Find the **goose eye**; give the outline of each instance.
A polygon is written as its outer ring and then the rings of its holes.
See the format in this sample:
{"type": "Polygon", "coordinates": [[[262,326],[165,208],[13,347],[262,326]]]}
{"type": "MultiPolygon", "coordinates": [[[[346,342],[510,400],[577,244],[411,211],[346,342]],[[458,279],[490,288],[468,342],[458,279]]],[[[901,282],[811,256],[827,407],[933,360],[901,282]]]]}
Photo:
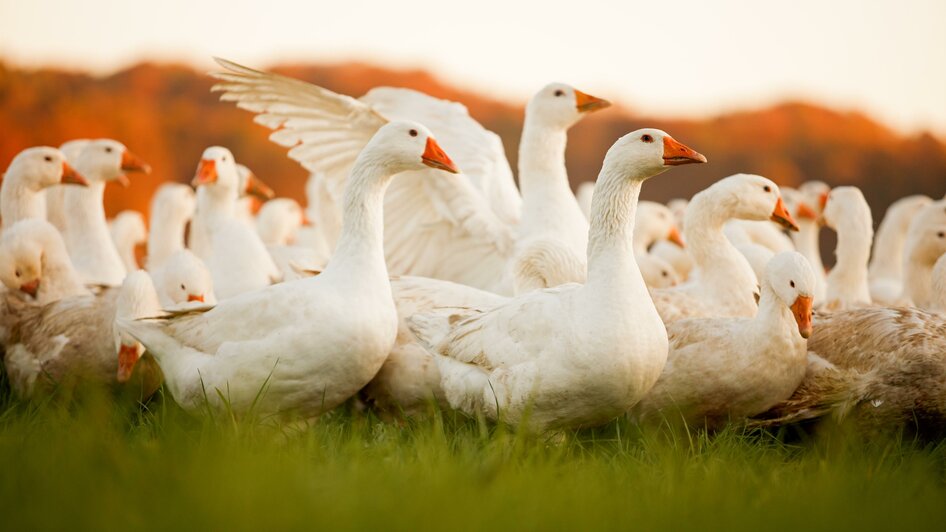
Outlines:
{"type": "Polygon", "coordinates": [[[107,146],[106,148],[105,146],[105,152],[108,153],[112,153],[113,150],[112,147],[107,146]]]}
{"type": "Polygon", "coordinates": [[[47,156],[44,157],[44,160],[47,162],[52,162],[53,160],[52,156],[47,155],[47,156]]]}
{"type": "Polygon", "coordinates": [[[767,185],[764,186],[764,191],[767,192],[771,192],[771,187],[767,185]]]}
{"type": "Polygon", "coordinates": [[[560,97],[564,95],[564,91],[560,89],[554,92],[554,94],[556,97],[560,97]]]}
{"type": "Polygon", "coordinates": [[[180,287],[182,290],[186,290],[185,284],[182,283],[180,286],[180,287]]]}
{"type": "Polygon", "coordinates": [[[653,138],[652,136],[648,134],[644,134],[641,138],[642,141],[646,143],[652,143],[654,139],[653,138]]]}
{"type": "Polygon", "coordinates": [[[794,281],[790,281],[790,286],[793,288],[795,288],[795,283],[794,281]]]}
{"type": "Polygon", "coordinates": [[[20,270],[16,270],[15,272],[15,276],[18,277],[22,276],[21,275],[21,271],[20,270]]]}
{"type": "Polygon", "coordinates": [[[667,271],[662,271],[662,276],[664,277],[668,277],[669,275],[667,271]]]}
{"type": "Polygon", "coordinates": [[[419,132],[415,129],[408,130],[411,137],[417,137],[418,133],[419,132]]]}
{"type": "Polygon", "coordinates": [[[946,232],[942,231],[941,231],[937,233],[937,235],[939,238],[943,238],[946,237],[946,232]]]}

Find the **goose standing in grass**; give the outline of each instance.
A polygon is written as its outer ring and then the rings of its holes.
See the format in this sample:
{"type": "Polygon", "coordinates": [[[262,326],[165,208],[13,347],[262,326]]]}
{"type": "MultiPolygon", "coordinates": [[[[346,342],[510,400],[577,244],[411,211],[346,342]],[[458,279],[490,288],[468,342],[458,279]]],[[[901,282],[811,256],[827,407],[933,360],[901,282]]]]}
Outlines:
{"type": "Polygon", "coordinates": [[[838,238],[836,253],[837,262],[826,277],[826,297],[825,306],[829,311],[868,305],[872,304],[868,282],[868,265],[873,235],[872,219],[869,206],[860,190],[855,187],[845,186],[832,189],[824,201],[823,214],[826,225],[837,232],[838,238]]]}
{"type": "Polygon", "coordinates": [[[932,201],[928,196],[915,195],[899,199],[888,208],[878,228],[874,239],[872,256],[868,267],[869,287],[872,300],[883,305],[895,304],[901,296],[904,288],[903,269],[905,259],[904,249],[910,224],[917,213],[932,201]]]}
{"type": "Polygon", "coordinates": [[[668,360],[657,383],[632,411],[632,416],[640,420],[657,420],[664,418],[674,421],[679,416],[688,423],[717,428],[729,421],[742,419],[764,412],[792,395],[805,376],[807,364],[806,340],[812,333],[812,309],[814,278],[808,261],[796,251],[776,254],[767,266],[762,281],[758,314],[753,318],[718,318],[678,320],[667,325],[670,346],[668,360]]]}
{"type": "Polygon", "coordinates": [[[909,226],[902,262],[903,282],[902,294],[899,301],[905,304],[909,304],[928,310],[934,309],[936,297],[933,287],[933,270],[937,261],[946,251],[946,199],[925,205],[914,217],[909,226]]]}
{"type": "Polygon", "coordinates": [[[118,213],[108,224],[110,234],[114,245],[118,251],[126,270],[130,272],[140,269],[136,253],[136,247],[147,243],[148,233],[142,214],[132,210],[126,210],[118,213]]]}
{"type": "Polygon", "coordinates": [[[758,280],[747,260],[724,235],[724,227],[727,221],[734,218],[753,220],[773,220],[787,227],[798,230],[794,220],[784,206],[778,186],[770,180],[758,175],[737,174],[721,180],[695,195],[687,207],[684,230],[689,252],[696,266],[688,282],[678,287],[650,291],[656,306],[665,322],[688,317],[753,317],[757,309],[758,280]]]}
{"type": "MultiPolygon", "coordinates": [[[[391,272],[450,280],[507,295],[518,285],[520,290],[578,280],[583,276],[587,223],[571,191],[563,161],[568,128],[588,112],[605,107],[608,103],[563,84],[550,84],[536,94],[527,107],[519,160],[522,197],[518,194],[500,138],[472,119],[464,106],[405,89],[377,88],[357,100],[293,79],[253,70],[218,58],[225,71],[214,75],[223,82],[214,88],[224,92],[222,99],[259,114],[255,120],[275,130],[270,139],[291,149],[290,156],[316,175],[315,183],[333,197],[360,148],[389,119],[413,119],[430,126],[449,152],[453,153],[466,174],[448,179],[430,180],[422,173],[403,176],[393,184],[385,202],[386,256],[391,272]]],[[[335,224],[318,222],[329,233],[335,224]]],[[[335,237],[328,234],[330,248],[335,237]]]]}
{"type": "Polygon", "coordinates": [[[185,237],[187,224],[194,214],[196,203],[195,193],[191,187],[177,183],[165,183],[159,187],[152,199],[150,217],[150,231],[148,235],[146,267],[151,273],[160,268],[165,261],[175,254],[185,249],[185,237]]]}
{"type": "Polygon", "coordinates": [[[209,311],[156,320],[119,322],[124,330],[140,340],[161,364],[168,388],[177,403],[189,411],[202,409],[208,401],[211,408],[230,411],[238,415],[256,414],[266,416],[312,418],[339,405],[363,388],[379,370],[394,343],[398,322],[383,251],[383,197],[393,175],[428,167],[458,172],[426,128],[416,123],[397,121],[381,127],[357,157],[345,192],[343,226],[334,255],[324,271],[316,277],[268,287],[223,301],[209,311]]]}
{"type": "Polygon", "coordinates": [[[706,162],[705,158],[660,130],[646,129],[629,133],[617,141],[607,153],[596,186],[589,234],[587,282],[583,285],[573,283],[520,295],[490,309],[446,308],[410,317],[411,330],[435,355],[444,394],[451,407],[470,414],[481,413],[490,419],[515,424],[525,423],[533,429],[591,426],[607,422],[633,406],[656,381],[667,357],[667,334],[636,265],[632,242],[638,196],[643,182],[675,165],[706,162]]]}
{"type": "Polygon", "coordinates": [[[118,182],[127,186],[128,180],[126,172],[150,172],[150,167],[133,154],[121,143],[111,139],[100,139],[87,142],[79,153],[74,165],[89,183],[87,187],[62,187],[62,208],[57,227],[62,234],[74,266],[87,283],[114,286],[120,285],[126,274],[125,266],[110,237],[103,202],[105,187],[108,182],[118,182]]]}
{"type": "Polygon", "coordinates": [[[16,155],[3,175],[0,184],[0,230],[5,229],[24,219],[35,218],[45,220],[47,215],[45,190],[59,184],[71,184],[84,186],[88,184],[84,178],[68,164],[64,154],[60,150],[50,147],[33,147],[25,150],[16,155]]]}
{"type": "Polygon", "coordinates": [[[801,253],[811,265],[815,280],[814,297],[816,301],[823,302],[826,295],[826,275],[821,256],[819,238],[821,227],[820,215],[815,206],[810,203],[806,195],[799,190],[783,187],[782,194],[789,212],[796,218],[800,231],[791,233],[791,236],[797,251],[801,253]]]}

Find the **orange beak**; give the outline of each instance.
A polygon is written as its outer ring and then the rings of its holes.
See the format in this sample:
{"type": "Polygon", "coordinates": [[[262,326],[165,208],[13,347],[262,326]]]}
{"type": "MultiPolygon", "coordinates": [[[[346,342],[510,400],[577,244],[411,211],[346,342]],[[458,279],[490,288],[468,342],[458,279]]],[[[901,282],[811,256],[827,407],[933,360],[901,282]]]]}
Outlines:
{"type": "Polygon", "coordinates": [[[664,148],[663,157],[664,165],[668,166],[672,166],[697,163],[707,163],[706,157],[667,135],[664,138],[664,148]]]}
{"type": "Polygon", "coordinates": [[[61,184],[73,184],[83,186],[88,186],[87,180],[73,168],[64,161],[62,164],[62,171],[61,184]]]}
{"type": "Polygon", "coordinates": [[[301,225],[307,227],[309,227],[313,225],[312,220],[308,217],[307,213],[303,209],[301,217],[302,215],[301,225]]]}
{"type": "Polygon", "coordinates": [[[574,91],[575,95],[576,107],[578,111],[584,113],[606,108],[612,104],[609,101],[584,93],[576,89],[574,91]]]}
{"type": "Polygon", "coordinates": [[[189,302],[199,302],[203,303],[204,301],[204,295],[202,294],[189,294],[187,298],[188,303],[189,302]]]}
{"type": "Polygon", "coordinates": [[[771,220],[781,225],[787,229],[794,231],[799,231],[799,227],[786,208],[780,195],[778,199],[770,219],[771,220]]]}
{"type": "Polygon", "coordinates": [[[682,248],[685,248],[685,243],[677,227],[673,226],[667,236],[667,240],[677,245],[682,248]]]}
{"type": "Polygon", "coordinates": [[[800,202],[798,206],[797,212],[797,216],[801,219],[818,220],[818,214],[806,203],[800,202]]]}
{"type": "Polygon", "coordinates": [[[432,137],[428,137],[426,143],[425,150],[422,156],[422,163],[428,166],[455,174],[460,172],[457,167],[432,137]]]}
{"type": "Polygon", "coordinates": [[[197,187],[201,185],[216,183],[218,176],[216,169],[215,161],[211,159],[201,159],[195,177],[192,182],[192,186],[197,187]]]}
{"type": "Polygon", "coordinates": [[[20,285],[20,291],[29,295],[34,298],[36,297],[40,284],[40,279],[38,278],[26,283],[20,285]]]}
{"type": "Polygon", "coordinates": [[[138,349],[137,345],[127,345],[122,343],[118,355],[118,361],[117,382],[122,383],[127,382],[130,378],[132,374],[139,357],[138,349]]]}
{"type": "Polygon", "coordinates": [[[245,195],[253,196],[264,202],[275,197],[275,192],[254,174],[249,172],[246,182],[245,195]]]}
{"type": "Polygon", "coordinates": [[[820,208],[823,212],[827,204],[829,196],[829,192],[823,192],[819,197],[819,202],[820,208]]]}
{"type": "Polygon", "coordinates": [[[813,299],[809,296],[798,296],[791,307],[794,316],[801,336],[806,339],[810,337],[812,333],[812,309],[813,299]]]}
{"type": "Polygon", "coordinates": [[[151,167],[136,155],[126,149],[122,154],[121,167],[122,171],[127,172],[141,172],[147,174],[151,174],[151,167]]]}

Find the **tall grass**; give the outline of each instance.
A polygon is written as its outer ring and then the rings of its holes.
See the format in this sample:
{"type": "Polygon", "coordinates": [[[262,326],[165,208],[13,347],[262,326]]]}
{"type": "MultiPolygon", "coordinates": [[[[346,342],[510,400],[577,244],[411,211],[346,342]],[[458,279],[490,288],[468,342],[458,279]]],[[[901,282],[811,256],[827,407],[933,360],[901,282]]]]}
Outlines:
{"type": "Polygon", "coordinates": [[[338,529],[646,529],[660,527],[715,529],[816,529],[941,528],[946,513],[946,446],[898,440],[866,441],[840,430],[812,437],[796,432],[779,434],[731,429],[711,435],[694,429],[659,427],[642,429],[621,420],[596,430],[535,437],[436,411],[428,420],[391,424],[352,407],[341,408],[306,429],[222,418],[188,416],[162,394],[140,408],[119,407],[112,398],[92,395],[67,404],[28,405],[6,400],[0,407],[0,516],[4,530],[48,529],[95,530],[167,529],[250,530],[333,528],[338,529]]]}

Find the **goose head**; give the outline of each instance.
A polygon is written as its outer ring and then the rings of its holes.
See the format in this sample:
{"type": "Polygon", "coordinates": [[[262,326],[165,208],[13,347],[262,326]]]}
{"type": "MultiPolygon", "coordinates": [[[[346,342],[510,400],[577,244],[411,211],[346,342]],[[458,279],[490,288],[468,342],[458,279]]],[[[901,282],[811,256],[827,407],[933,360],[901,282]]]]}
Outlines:
{"type": "Polygon", "coordinates": [[[419,123],[408,121],[392,121],[378,130],[359,155],[359,159],[363,162],[384,168],[386,176],[392,176],[397,173],[433,168],[452,173],[459,173],[460,171],[449,157],[441,148],[430,131],[419,123]]]}
{"type": "Polygon", "coordinates": [[[617,169],[621,174],[642,180],[661,174],[674,166],[707,162],[706,157],[676,140],[665,132],[658,129],[644,128],[627,134],[616,141],[608,151],[605,157],[604,165],[617,169]]]}
{"type": "Polygon", "coordinates": [[[213,189],[239,190],[240,180],[239,174],[235,160],[231,152],[226,148],[218,146],[212,146],[204,150],[197,168],[192,184],[195,188],[204,187],[209,187],[213,189]]]}
{"type": "Polygon", "coordinates": [[[658,240],[667,240],[681,247],[685,247],[680,231],[676,223],[674,215],[668,207],[652,201],[640,201],[637,209],[634,236],[634,243],[640,243],[643,247],[648,248],[658,240]]]}
{"type": "Polygon", "coordinates": [[[738,174],[728,177],[711,186],[725,191],[725,195],[721,195],[720,206],[727,209],[732,218],[761,221],[770,220],[777,223],[790,230],[798,231],[797,224],[785,205],[779,187],[772,181],[762,176],[751,174],[738,174]]]}
{"type": "Polygon", "coordinates": [[[120,142],[110,139],[95,139],[87,142],[77,156],[76,165],[86,177],[105,182],[117,182],[126,187],[131,183],[126,174],[132,172],[150,173],[151,167],[130,151],[120,142]]]}
{"type": "Polygon", "coordinates": [[[85,178],[69,165],[65,155],[58,149],[44,146],[28,148],[15,156],[6,173],[6,178],[12,180],[17,179],[20,185],[35,192],[59,184],[72,184],[84,186],[88,184],[85,178]]]}
{"type": "Polygon", "coordinates": [[[63,240],[56,228],[44,220],[36,219],[28,219],[18,222],[4,232],[0,244],[0,279],[10,292],[23,294],[34,300],[38,299],[43,282],[44,266],[47,262],[68,261],[68,257],[63,240]]]}
{"type": "Polygon", "coordinates": [[[279,198],[266,202],[260,210],[256,218],[256,228],[263,242],[268,245],[285,245],[291,242],[294,232],[300,227],[308,222],[304,212],[296,201],[288,198],[279,198]]]}
{"type": "Polygon", "coordinates": [[[247,167],[241,164],[236,164],[239,185],[240,197],[247,196],[254,197],[264,202],[273,199],[276,193],[265,183],[261,180],[247,167]]]}
{"type": "MultiPolygon", "coordinates": [[[[141,269],[126,276],[120,289],[116,302],[116,318],[135,319],[154,317],[160,314],[160,303],[152,280],[149,274],[141,269]]],[[[130,378],[138,361],[145,350],[144,346],[128,334],[122,332],[115,326],[113,330],[118,361],[117,381],[121,383],[127,382],[130,378]]]]}
{"type": "Polygon", "coordinates": [[[69,162],[74,163],[78,158],[81,152],[90,141],[90,139],[75,139],[62,143],[59,147],[69,162]]]}
{"type": "Polygon", "coordinates": [[[180,308],[190,306],[194,304],[212,304],[216,303],[211,275],[205,264],[198,257],[188,250],[181,250],[170,257],[165,265],[157,287],[172,303],[174,308],[180,308]]]}
{"type": "Polygon", "coordinates": [[[527,104],[526,113],[530,118],[546,126],[563,129],[567,129],[576,123],[588,113],[611,106],[609,101],[589,95],[563,83],[551,83],[535,94],[527,104]]]}
{"type": "Polygon", "coordinates": [[[829,194],[831,190],[830,186],[824,182],[819,180],[808,180],[800,185],[798,189],[803,196],[805,202],[820,214],[823,210],[829,194]]]}
{"type": "Polygon", "coordinates": [[[916,261],[925,266],[930,267],[946,252],[946,200],[941,200],[929,204],[921,209],[916,215],[910,225],[908,233],[908,246],[909,260],[916,261]]]}
{"type": "Polygon", "coordinates": [[[771,259],[766,267],[764,279],[781,303],[790,308],[795,319],[799,333],[804,338],[809,338],[812,332],[812,309],[815,284],[814,274],[809,263],[800,253],[790,251],[777,254],[771,259]]]}
{"type": "Polygon", "coordinates": [[[841,186],[830,190],[823,203],[823,220],[828,227],[836,231],[841,224],[855,225],[859,226],[863,225],[865,230],[872,232],[872,219],[869,206],[860,189],[852,186],[841,186]]]}
{"type": "Polygon", "coordinates": [[[165,183],[159,187],[152,200],[151,206],[153,223],[161,223],[171,219],[188,219],[192,217],[196,208],[196,196],[193,189],[186,185],[178,183],[165,183]],[[158,215],[161,219],[155,219],[158,215]]]}
{"type": "Polygon", "coordinates": [[[789,213],[798,220],[799,223],[816,223],[819,219],[819,211],[806,200],[806,195],[800,191],[789,187],[782,187],[781,192],[785,205],[789,213]]]}

